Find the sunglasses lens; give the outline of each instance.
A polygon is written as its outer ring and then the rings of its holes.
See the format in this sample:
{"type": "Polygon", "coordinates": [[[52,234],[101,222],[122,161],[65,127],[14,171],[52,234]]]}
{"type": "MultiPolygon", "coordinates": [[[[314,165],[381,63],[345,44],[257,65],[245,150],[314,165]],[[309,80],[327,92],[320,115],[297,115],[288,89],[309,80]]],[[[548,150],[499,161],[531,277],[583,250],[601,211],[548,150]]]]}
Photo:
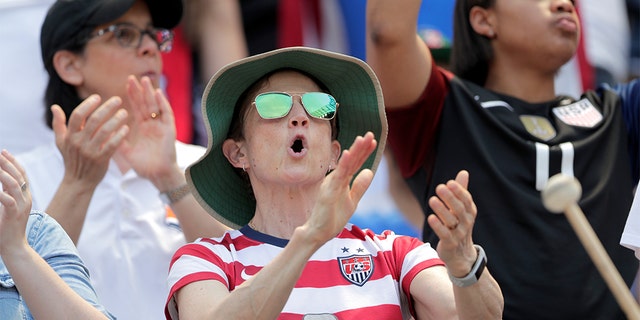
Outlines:
{"type": "Polygon", "coordinates": [[[329,120],[333,118],[335,115],[337,107],[337,103],[334,97],[326,93],[318,92],[311,92],[302,95],[302,103],[309,114],[311,116],[316,118],[329,120]]]}
{"type": "Polygon", "coordinates": [[[292,106],[292,97],[287,94],[283,93],[264,93],[259,95],[255,98],[255,102],[256,108],[260,116],[264,119],[275,119],[283,117],[289,112],[292,106]]]}

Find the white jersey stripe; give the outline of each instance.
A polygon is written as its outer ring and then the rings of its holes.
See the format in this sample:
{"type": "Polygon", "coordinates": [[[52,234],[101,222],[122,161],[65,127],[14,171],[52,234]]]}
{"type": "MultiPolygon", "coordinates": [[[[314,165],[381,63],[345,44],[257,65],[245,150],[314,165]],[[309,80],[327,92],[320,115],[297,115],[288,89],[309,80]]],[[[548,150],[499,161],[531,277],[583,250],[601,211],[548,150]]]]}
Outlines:
{"type": "Polygon", "coordinates": [[[536,190],[542,191],[546,185],[548,181],[549,175],[549,147],[545,144],[537,142],[535,143],[536,151],[536,190]]]}
{"type": "Polygon", "coordinates": [[[562,151],[562,155],[561,172],[566,175],[573,177],[574,175],[573,165],[574,163],[574,150],[572,142],[566,142],[559,145],[562,151]]]}
{"type": "Polygon", "coordinates": [[[368,307],[372,305],[400,305],[400,292],[398,284],[391,276],[387,276],[377,280],[368,281],[364,286],[354,290],[346,291],[339,286],[334,287],[314,288],[295,288],[289,298],[283,310],[283,313],[293,313],[297,314],[314,313],[337,313],[344,310],[368,307]],[[309,301],[315,302],[309,305],[309,301]],[[393,290],[389,289],[393,286],[393,290]]]}

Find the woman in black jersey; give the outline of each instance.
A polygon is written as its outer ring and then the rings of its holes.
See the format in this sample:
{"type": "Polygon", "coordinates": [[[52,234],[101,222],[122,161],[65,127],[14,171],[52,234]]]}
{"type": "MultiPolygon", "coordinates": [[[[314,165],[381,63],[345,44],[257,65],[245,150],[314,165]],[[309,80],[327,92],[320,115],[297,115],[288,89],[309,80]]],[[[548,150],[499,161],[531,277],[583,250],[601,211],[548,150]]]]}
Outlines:
{"type": "Polygon", "coordinates": [[[423,229],[424,239],[435,245],[439,240],[432,230],[442,223],[431,213],[428,204],[435,186],[462,169],[468,170],[471,176],[469,187],[479,210],[473,233],[475,241],[484,246],[491,259],[488,263],[501,287],[505,298],[504,319],[623,319],[624,315],[610,291],[564,216],[552,214],[544,208],[540,195],[549,178],[559,172],[574,176],[582,183],[583,193],[579,203],[625,281],[631,286],[638,264],[631,251],[620,246],[619,241],[632,200],[634,184],[638,177],[638,117],[640,85],[637,80],[614,88],[606,87],[584,93],[581,97],[555,96],[554,78],[559,69],[576,53],[580,36],[580,26],[573,0],[457,0],[454,12],[454,34],[450,73],[436,66],[426,45],[416,34],[420,0],[395,1],[369,0],[367,4],[367,59],[378,75],[382,86],[389,120],[389,143],[402,174],[428,217],[423,229]]]}

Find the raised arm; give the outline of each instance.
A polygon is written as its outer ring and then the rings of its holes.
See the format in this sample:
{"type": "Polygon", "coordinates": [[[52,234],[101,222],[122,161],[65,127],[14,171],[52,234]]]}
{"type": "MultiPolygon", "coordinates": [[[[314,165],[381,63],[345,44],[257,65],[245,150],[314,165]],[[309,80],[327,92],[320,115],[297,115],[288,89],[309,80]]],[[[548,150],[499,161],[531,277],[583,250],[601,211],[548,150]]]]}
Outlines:
{"type": "Polygon", "coordinates": [[[0,255],[20,294],[26,303],[32,315],[37,319],[109,319],[98,308],[96,293],[90,285],[88,274],[81,261],[73,244],[59,224],[45,214],[34,214],[32,219],[41,219],[37,232],[30,232],[29,237],[34,243],[28,243],[26,230],[31,208],[31,198],[29,190],[23,182],[26,181],[24,171],[6,150],[0,156],[0,181],[2,188],[0,195],[0,255]],[[41,256],[32,245],[39,249],[46,256],[47,261],[41,256]]]}
{"type": "Polygon", "coordinates": [[[223,66],[238,59],[248,56],[248,50],[244,33],[240,1],[236,0],[219,0],[215,1],[205,0],[191,0],[185,3],[186,8],[183,20],[189,38],[198,51],[201,67],[201,80],[205,83],[223,66]]]}
{"type": "Polygon", "coordinates": [[[284,250],[254,276],[231,292],[222,284],[216,281],[201,281],[192,283],[179,290],[175,297],[181,319],[275,319],[280,314],[307,262],[313,253],[342,230],[355,211],[357,204],[368,187],[374,175],[370,170],[364,170],[358,174],[351,187],[348,183],[377,145],[372,133],[368,133],[363,137],[358,137],[350,149],[343,152],[335,170],[323,182],[318,199],[311,216],[305,224],[297,228],[284,250]]]}
{"type": "Polygon", "coordinates": [[[380,81],[383,91],[386,108],[391,108],[409,105],[417,100],[427,84],[432,67],[431,63],[432,59],[427,47],[423,40],[417,35],[417,23],[421,0],[367,0],[366,17],[367,23],[366,48],[367,62],[375,71],[380,81]]]}
{"type": "Polygon", "coordinates": [[[438,236],[440,240],[437,246],[437,250],[441,258],[445,262],[447,271],[437,270],[426,270],[421,272],[411,284],[411,293],[415,296],[417,312],[420,320],[433,313],[433,309],[451,302],[450,298],[440,304],[437,299],[453,295],[454,307],[459,319],[501,319],[504,306],[504,300],[500,287],[486,267],[475,283],[468,282],[462,286],[456,285],[447,279],[448,275],[458,278],[465,278],[468,274],[473,274],[476,263],[480,257],[480,252],[474,247],[472,232],[477,210],[470,193],[467,189],[469,178],[468,172],[460,171],[455,179],[436,187],[436,195],[429,200],[429,205],[435,211],[427,219],[430,226],[438,236]],[[430,285],[426,272],[438,278],[438,286],[430,285]],[[440,272],[439,278],[435,272],[440,272]]]}

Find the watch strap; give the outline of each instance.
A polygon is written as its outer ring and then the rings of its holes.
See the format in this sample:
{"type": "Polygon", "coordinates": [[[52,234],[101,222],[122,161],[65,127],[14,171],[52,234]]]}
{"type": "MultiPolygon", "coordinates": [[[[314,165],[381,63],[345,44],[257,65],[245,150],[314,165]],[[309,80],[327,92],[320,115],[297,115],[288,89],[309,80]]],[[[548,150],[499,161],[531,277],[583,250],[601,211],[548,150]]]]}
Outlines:
{"type": "Polygon", "coordinates": [[[459,287],[466,287],[474,284],[478,281],[486,266],[487,258],[485,252],[482,247],[478,245],[474,245],[477,251],[477,257],[475,262],[469,273],[464,277],[460,278],[452,276],[449,272],[449,276],[453,284],[459,287]]]}
{"type": "Polygon", "coordinates": [[[182,185],[166,192],[161,193],[160,196],[162,200],[165,204],[170,205],[180,200],[191,192],[191,190],[188,184],[184,184],[182,185]]]}

